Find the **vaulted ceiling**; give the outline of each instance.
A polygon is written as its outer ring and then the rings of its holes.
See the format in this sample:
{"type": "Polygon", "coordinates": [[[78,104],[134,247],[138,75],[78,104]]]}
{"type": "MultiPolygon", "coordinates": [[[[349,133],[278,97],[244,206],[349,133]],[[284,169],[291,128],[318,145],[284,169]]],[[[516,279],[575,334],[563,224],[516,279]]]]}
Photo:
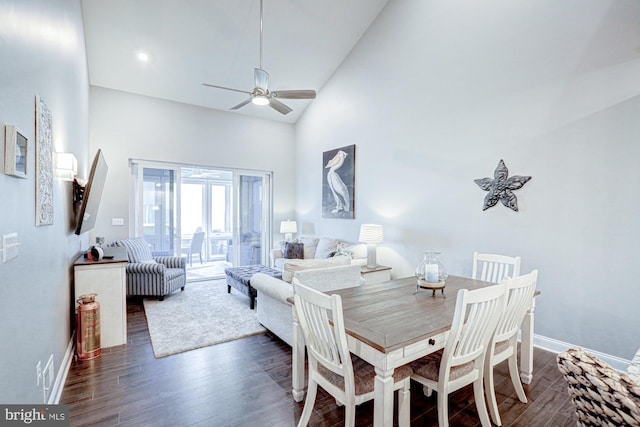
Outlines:
{"type": "MultiPolygon", "coordinates": [[[[91,85],[226,111],[248,98],[247,94],[202,86],[202,82],[250,91],[254,88],[254,69],[260,65],[260,0],[82,0],[90,81],[91,85]],[[136,58],[141,51],[150,57],[145,63],[136,58]]],[[[263,21],[263,67],[270,75],[269,90],[314,89],[320,97],[324,85],[389,0],[264,0],[263,21]]],[[[269,107],[248,104],[235,112],[239,114],[292,123],[298,119],[311,100],[281,100],[294,110],[285,116],[269,107]]]]}

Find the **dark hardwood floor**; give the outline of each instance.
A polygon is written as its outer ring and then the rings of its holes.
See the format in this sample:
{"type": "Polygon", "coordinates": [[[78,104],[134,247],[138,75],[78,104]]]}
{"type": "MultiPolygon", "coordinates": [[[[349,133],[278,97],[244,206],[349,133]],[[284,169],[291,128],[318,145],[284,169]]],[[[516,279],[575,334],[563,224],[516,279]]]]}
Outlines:
{"type": "MultiPolygon", "coordinates": [[[[148,333],[143,305],[141,299],[129,299],[128,304],[128,341],[126,345],[104,349],[100,358],[90,361],[73,361],[60,402],[70,406],[71,426],[237,426],[295,426],[302,412],[303,402],[295,403],[291,396],[291,348],[270,334],[255,336],[158,359],[154,358],[148,333]]],[[[536,349],[534,360],[534,382],[526,388],[529,404],[519,402],[509,379],[506,362],[496,368],[497,397],[504,426],[551,427],[575,426],[576,418],[563,380],[556,366],[554,354],[536,349]]],[[[471,389],[469,385],[449,397],[450,427],[480,426],[471,389]]],[[[412,386],[411,405],[412,426],[437,426],[436,397],[426,398],[419,386],[412,386]]],[[[320,388],[310,426],[343,426],[344,409],[336,406],[335,401],[320,388]]],[[[372,426],[373,404],[369,402],[358,407],[356,426],[372,426]]]]}

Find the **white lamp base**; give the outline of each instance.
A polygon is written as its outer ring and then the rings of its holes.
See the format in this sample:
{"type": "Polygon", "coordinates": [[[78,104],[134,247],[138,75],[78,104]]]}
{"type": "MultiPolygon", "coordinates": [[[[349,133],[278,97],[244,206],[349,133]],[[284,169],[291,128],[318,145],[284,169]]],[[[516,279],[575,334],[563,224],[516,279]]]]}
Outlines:
{"type": "Polygon", "coordinates": [[[367,243],[367,268],[373,268],[377,267],[377,263],[376,256],[377,249],[376,244],[372,243],[367,243]]]}

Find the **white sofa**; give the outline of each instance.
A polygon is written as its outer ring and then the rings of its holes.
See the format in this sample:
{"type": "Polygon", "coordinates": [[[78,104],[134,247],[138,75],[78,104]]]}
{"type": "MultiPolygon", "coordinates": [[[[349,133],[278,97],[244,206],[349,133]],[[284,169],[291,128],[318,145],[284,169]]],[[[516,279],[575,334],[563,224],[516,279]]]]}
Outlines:
{"type": "Polygon", "coordinates": [[[293,306],[287,299],[293,297],[293,286],[291,282],[293,277],[297,278],[301,283],[324,292],[339,289],[358,286],[364,283],[361,273],[360,264],[351,264],[349,256],[341,256],[322,260],[291,260],[297,262],[286,265],[282,280],[260,273],[255,274],[251,279],[251,286],[257,290],[257,318],[262,325],[291,346],[293,342],[292,314],[293,306]],[[315,268],[305,268],[310,266],[315,268]]]}
{"type": "MultiPolygon", "coordinates": [[[[350,255],[352,264],[365,265],[367,260],[367,248],[365,244],[355,244],[338,239],[323,237],[324,238],[308,237],[300,237],[295,241],[303,244],[304,248],[303,253],[303,259],[326,259],[338,255],[350,255]]],[[[276,270],[284,271],[284,265],[292,260],[284,258],[282,248],[276,248],[271,250],[271,264],[276,270]]]]}

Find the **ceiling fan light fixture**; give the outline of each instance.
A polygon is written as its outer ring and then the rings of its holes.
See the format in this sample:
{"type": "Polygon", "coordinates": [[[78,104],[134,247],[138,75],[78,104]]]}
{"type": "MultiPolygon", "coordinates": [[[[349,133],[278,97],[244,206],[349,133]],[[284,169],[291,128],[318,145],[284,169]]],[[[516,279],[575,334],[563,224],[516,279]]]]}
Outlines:
{"type": "Polygon", "coordinates": [[[269,100],[266,96],[262,95],[255,95],[254,97],[253,95],[251,102],[256,105],[263,106],[269,105],[270,101],[269,100]]]}

